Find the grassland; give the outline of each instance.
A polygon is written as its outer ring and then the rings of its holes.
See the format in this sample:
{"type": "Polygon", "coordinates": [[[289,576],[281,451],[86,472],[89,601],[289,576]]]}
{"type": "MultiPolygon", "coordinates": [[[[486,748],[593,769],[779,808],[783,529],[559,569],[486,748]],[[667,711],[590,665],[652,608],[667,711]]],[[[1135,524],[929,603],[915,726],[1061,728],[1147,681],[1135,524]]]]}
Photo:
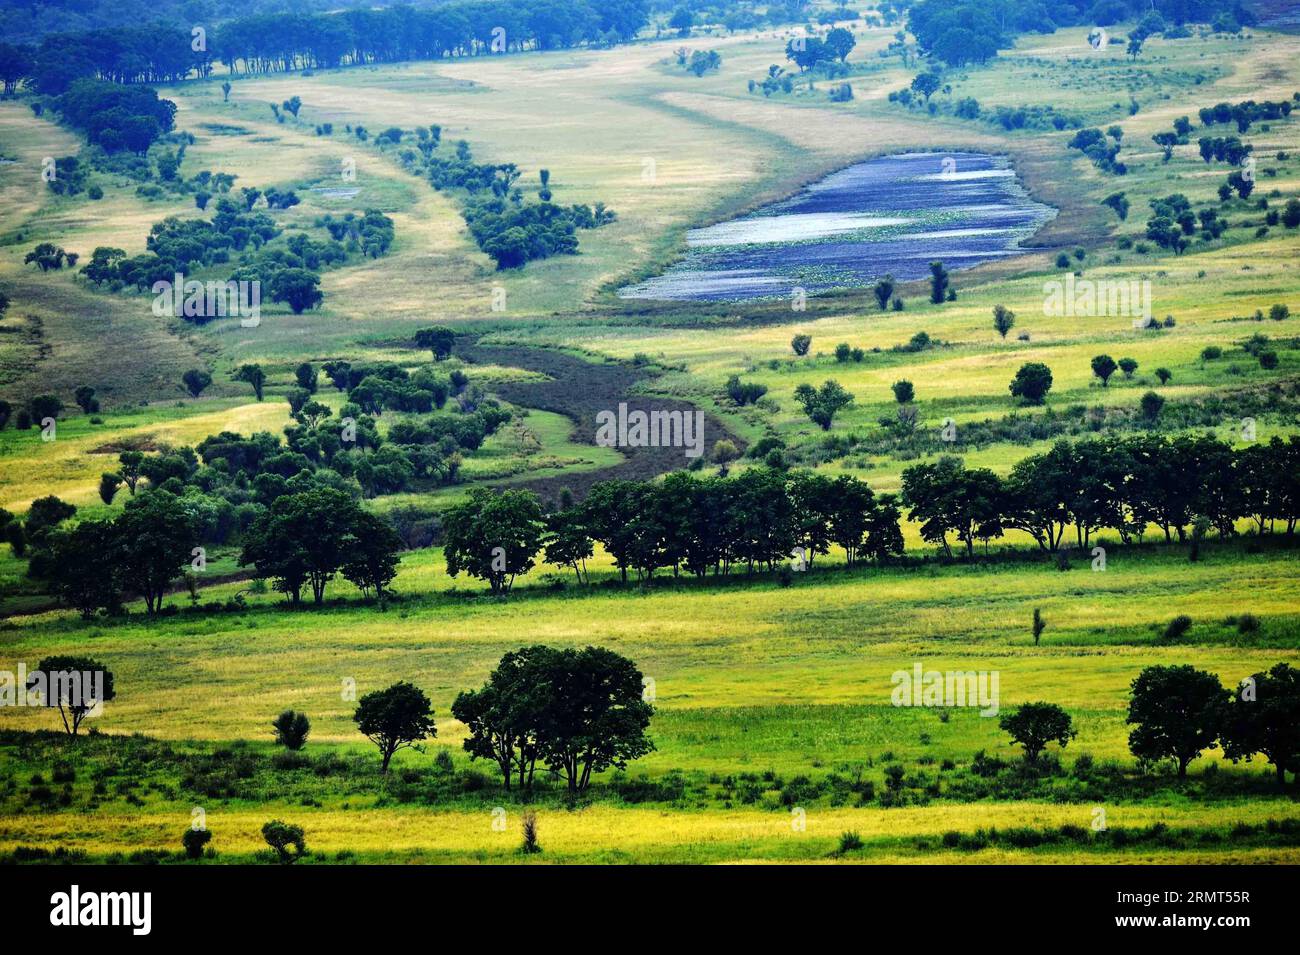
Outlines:
{"type": "MultiPolygon", "coordinates": [[[[953,73],[951,97],[975,96],[985,109],[1050,104],[1099,126],[1121,125],[1130,174],[1117,181],[1065,146],[1070,132],[1017,130],[907,110],[887,98],[915,72],[879,55],[893,31],[861,30],[852,103],[829,104],[823,85],[766,99],[745,89],[780,57],[784,39],[770,33],[694,38],[684,45],[721,51],[723,69],[699,79],[671,65],[672,43],[238,80],[227,104],[216,81],[171,87],[180,128],[195,135],[183,169],[236,172],[240,185],[297,189],[304,202],[282,218],[303,225],[322,213],[377,207],[395,219],[397,239],[389,255],[324,274],[324,308],[298,317],[272,306],[256,331],[222,320],[196,330],[152,317],[147,296],[97,293],[67,273],[37,274],[21,257],[40,238],[88,255],[99,244],[140,252],[151,224],[169,214],[197,215],[186,200],[141,200],[129,182],[106,182],[103,200],[62,199],[35,187],[40,157],[75,152],[73,136],[19,103],[0,103],[0,190],[0,286],[15,301],[0,328],[0,393],[9,398],[94,384],[106,404],[99,423],[70,415],[50,443],[34,432],[0,431],[0,505],[18,513],[47,493],[102,515],[95,485],[121,447],[191,444],[216,431],[280,430],[289,420],[283,394],[299,360],[379,358],[417,364],[410,333],[437,320],[480,336],[479,344],[563,349],[576,356],[654,365],[637,389],[697,403],[746,441],[775,433],[793,448],[814,449],[822,437],[790,400],[797,384],[835,378],[856,396],[833,433],[867,435],[892,407],[891,382],[913,381],[924,427],[1042,413],[1015,405],[1006,384],[1021,362],[1045,361],[1055,374],[1049,409],[1132,408],[1165,366],[1171,402],[1293,382],[1300,364],[1293,322],[1257,324],[1248,317],[1279,302],[1300,313],[1299,234],[1279,227],[1257,237],[1264,213],[1234,200],[1225,238],[1175,256],[1139,247],[1149,199],[1179,191],[1204,205],[1227,174],[1182,145],[1166,165],[1149,136],[1215,102],[1289,98],[1299,87],[1300,37],[1278,34],[1149,41],[1141,58],[1089,53],[1083,35],[1026,36],[989,66],[953,73]],[[682,250],[685,230],[752,209],[832,170],[873,155],[917,149],[1005,152],[1032,196],[1061,210],[1021,256],[953,275],[959,299],[935,307],[918,284],[905,287],[906,311],[879,312],[864,292],[748,307],[620,304],[613,290],[657,270],[682,250]],[[583,237],[582,253],[499,274],[469,238],[454,201],[403,170],[395,154],[347,137],[343,127],[433,124],[484,161],[519,163],[527,189],[547,167],[558,202],[606,202],[619,221],[583,237]],[[1084,278],[1150,280],[1160,331],[1136,331],[1127,315],[1064,320],[1044,314],[1043,282],[1063,277],[1055,253],[1081,247],[1084,278]],[[772,403],[760,413],[735,409],[721,392],[731,374],[767,385],[772,403]],[[1101,389],[1088,366],[1101,351],[1139,360],[1138,374],[1101,389]],[[272,374],[266,402],[256,403],[228,372],[257,360],[272,374]],[[1279,342],[1280,367],[1265,372],[1239,346],[1258,330],[1279,342]],[[1011,307],[1027,340],[997,338],[989,316],[994,303],[1011,307]],[[183,394],[180,372],[206,365],[217,381],[201,400],[183,394]],[[276,124],[267,105],[300,95],[303,119],[276,124]],[[1134,211],[1121,223],[1099,201],[1123,188],[1134,211]],[[943,344],[920,353],[891,352],[921,329],[943,344]],[[868,352],[861,363],[836,363],[830,352],[842,340],[868,352]],[[356,195],[337,195],[343,160],[356,160],[356,195]],[[813,335],[813,354],[796,360],[788,345],[794,333],[813,335]],[[492,311],[493,288],[505,289],[506,311],[492,311]]],[[[489,599],[472,580],[448,578],[437,547],[405,554],[393,604],[382,614],[340,582],[322,611],[296,614],[236,579],[233,551],[214,553],[203,604],[242,598],[244,606],[86,623],[46,606],[6,547],[0,565],[7,609],[35,610],[0,625],[0,670],[58,652],[88,653],[113,665],[121,694],[95,726],[108,735],[141,734],[196,760],[250,756],[250,774],[212,796],[169,755],[136,772],[110,748],[90,756],[48,737],[0,737],[0,849],[59,845],[102,861],[143,848],[175,850],[194,805],[204,808],[222,861],[254,859],[261,822],[278,816],[303,824],[319,861],[517,861],[518,811],[459,750],[465,731],[447,712],[457,692],[479,685],[502,652],[531,642],[607,646],[634,659],[656,687],[655,752],[574,807],[549,787],[539,797],[544,861],[1297,862],[1294,794],[1274,790],[1267,768],[1205,755],[1186,784],[1129,756],[1124,718],[1129,684],[1144,665],[1191,662],[1231,683],[1281,660],[1300,661],[1298,551],[1255,540],[1209,545],[1197,564],[1179,547],[1116,548],[1104,574],[1001,554],[976,567],[938,564],[907,524],[910,567],[846,570],[833,557],[786,588],[768,578],[617,589],[602,558],[587,589],[559,568],[540,566],[507,601],[489,599]],[[891,674],[920,662],[928,669],[998,670],[1004,707],[1044,698],[1067,707],[1080,730],[1053,773],[1015,793],[976,791],[975,753],[1014,756],[992,718],[890,706],[891,674]],[[432,696],[441,730],[429,753],[402,753],[392,784],[381,784],[339,688],[349,679],[361,691],[411,679],[432,696]],[[1111,827],[1188,829],[1129,842],[1059,838],[1037,846],[971,843],[978,829],[1088,827],[1100,805],[1111,827]],[[270,768],[269,721],[286,706],[311,714],[310,759],[344,761],[338,773],[270,768]],[[908,771],[906,804],[886,808],[879,799],[888,765],[908,771]],[[1183,643],[1161,643],[1163,625],[1182,612],[1196,622],[1183,643]],[[860,832],[865,849],[837,853],[840,833],[860,832]],[[1040,646],[1028,634],[1035,607],[1049,622],[1040,646]],[[1108,768],[1095,778],[1075,762],[1083,752],[1108,768]],[[1263,625],[1243,634],[1231,620],[1249,612],[1263,625]],[[806,831],[791,827],[794,806],[807,810],[806,831]],[[491,827],[496,806],[507,807],[505,832],[491,827]],[[859,787],[836,791],[831,774],[859,787]],[[800,776],[825,788],[800,792],[800,776]],[[431,768],[444,751],[454,768],[431,768]]],[[[493,482],[575,476],[619,462],[555,411],[532,409],[466,462],[466,479],[493,482]]],[[[1251,129],[1262,172],[1256,198],[1300,195],[1300,118],[1251,129]]],[[[866,450],[826,466],[857,470],[878,490],[896,490],[905,459],[866,450]]],[[[1041,443],[998,441],[962,449],[968,462],[1004,472],[1041,443]]],[[[465,486],[381,498],[374,507],[441,507],[465,486]]],[[[3,709],[3,730],[52,730],[49,712],[3,709]]],[[[479,363],[470,373],[489,388],[531,373],[479,363]]],[[[1294,412],[1261,417],[1259,438],[1298,431],[1294,412]]],[[[1235,418],[1211,424],[1222,437],[1240,440],[1235,418]]]]}

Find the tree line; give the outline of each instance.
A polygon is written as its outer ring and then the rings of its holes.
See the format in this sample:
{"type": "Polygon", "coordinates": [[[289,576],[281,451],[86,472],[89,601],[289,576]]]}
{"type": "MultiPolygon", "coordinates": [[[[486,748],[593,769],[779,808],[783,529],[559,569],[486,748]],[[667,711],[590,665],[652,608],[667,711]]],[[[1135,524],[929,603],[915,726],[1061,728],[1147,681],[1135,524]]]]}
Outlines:
{"type": "Polygon", "coordinates": [[[196,36],[192,28],[156,23],[139,26],[102,28],[47,35],[36,46],[0,45],[0,75],[8,94],[25,78],[41,93],[60,94],[78,79],[90,77],[123,84],[176,82],[191,76],[208,77],[219,62],[232,74],[259,74],[430,59],[439,59],[586,46],[608,46],[630,41],[648,20],[645,0],[542,0],[525,4],[516,0],[462,0],[422,9],[396,6],[324,13],[278,12],[239,17],[206,27],[196,36]]]}
{"type": "Polygon", "coordinates": [[[443,513],[443,535],[448,574],[464,573],[487,582],[493,593],[508,593],[516,577],[533,569],[539,556],[552,565],[570,568],[581,582],[596,544],[602,545],[626,582],[630,571],[643,581],[664,569],[699,577],[774,567],[795,557],[802,569],[835,546],[843,549],[847,564],[888,561],[903,554],[899,504],[909,509],[908,519],[919,524],[922,538],[952,558],[954,537],[972,559],[976,548],[1015,530],[1028,534],[1044,553],[1065,550],[1069,531],[1076,546],[1087,548],[1101,529],[1115,530],[1124,543],[1142,539],[1153,525],[1168,541],[1191,542],[1194,550],[1209,531],[1228,538],[1245,519],[1261,534],[1280,525],[1291,536],[1300,520],[1300,437],[1235,448],[1210,436],[1140,436],[1057,443],[1050,451],[1021,460],[1005,479],[986,468],[967,468],[959,457],[947,456],[903,470],[901,497],[875,494],[862,480],[773,467],[753,467],[734,477],[701,477],[677,471],[658,484],[616,480],[596,483],[585,501],[547,512],[532,492],[474,489],[467,500],[443,513]]]}

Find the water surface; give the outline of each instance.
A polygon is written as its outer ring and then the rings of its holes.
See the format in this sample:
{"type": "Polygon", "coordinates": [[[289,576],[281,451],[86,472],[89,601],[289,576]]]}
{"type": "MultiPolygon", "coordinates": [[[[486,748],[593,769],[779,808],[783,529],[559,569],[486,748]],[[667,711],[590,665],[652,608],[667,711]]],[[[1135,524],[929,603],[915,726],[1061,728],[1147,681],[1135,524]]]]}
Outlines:
{"type": "Polygon", "coordinates": [[[618,291],[623,298],[671,300],[744,300],[789,297],[800,287],[809,295],[833,289],[867,287],[887,273],[902,281],[929,275],[929,263],[939,259],[951,272],[1021,252],[1020,243],[1056,214],[1054,209],[1030,199],[1004,157],[970,153],[906,153],[874,159],[840,170],[789,198],[739,218],[688,232],[686,256],[660,275],[618,291]]]}

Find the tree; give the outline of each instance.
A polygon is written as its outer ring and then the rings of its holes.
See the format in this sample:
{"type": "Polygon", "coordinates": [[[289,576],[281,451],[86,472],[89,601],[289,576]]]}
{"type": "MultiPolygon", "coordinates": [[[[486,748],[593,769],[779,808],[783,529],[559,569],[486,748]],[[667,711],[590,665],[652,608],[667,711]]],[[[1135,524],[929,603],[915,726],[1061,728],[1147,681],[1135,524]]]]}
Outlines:
{"type": "Polygon", "coordinates": [[[261,830],[264,840],[275,852],[280,864],[292,864],[307,853],[304,830],[299,826],[286,823],[279,820],[271,820],[264,824],[261,830]]]}
{"type": "Polygon", "coordinates": [[[352,519],[348,534],[348,542],[340,569],[344,577],[367,596],[373,591],[380,606],[384,604],[389,585],[396,576],[403,544],[401,538],[389,522],[358,508],[351,515],[352,519]]]}
{"type": "Polygon", "coordinates": [[[34,541],[40,542],[46,535],[60,524],[73,516],[77,511],[76,506],[63,501],[56,496],[49,495],[33,501],[29,507],[25,525],[28,536],[34,541]]]}
{"type": "Polygon", "coordinates": [[[284,711],[273,721],[272,726],[275,732],[275,742],[289,750],[294,751],[301,750],[306,743],[310,730],[310,722],[306,714],[289,710],[284,711]]]}
{"type": "Polygon", "coordinates": [[[28,676],[28,694],[40,693],[41,705],[48,708],[58,707],[66,734],[75,736],[85,718],[95,710],[116,697],[113,674],[108,668],[91,658],[71,656],[51,656],[40,660],[36,671],[28,676]]]}
{"type": "Polygon", "coordinates": [[[856,39],[851,31],[842,27],[836,27],[829,31],[824,41],[827,50],[841,62],[846,61],[847,57],[856,45],[856,39]]]}
{"type": "Polygon", "coordinates": [[[246,364],[239,367],[232,380],[249,383],[253,388],[256,399],[259,402],[263,400],[263,390],[267,376],[259,364],[246,364]]]}
{"type": "Polygon", "coordinates": [[[295,314],[301,314],[303,311],[313,309],[323,301],[323,294],[319,289],[320,276],[314,272],[301,268],[285,268],[275,273],[271,283],[271,301],[287,303],[295,314]]]}
{"type": "Polygon", "coordinates": [[[359,505],[345,492],[331,487],[317,487],[303,492],[282,494],[255,520],[246,533],[239,564],[254,566],[257,578],[273,578],[275,589],[287,594],[294,605],[300,603],[303,587],[310,587],[315,605],[322,605],[326,586],[349,561],[358,559],[359,549],[374,546],[384,549],[400,546],[395,534],[376,545],[359,540],[361,534],[380,533],[378,526],[365,520],[359,505]]]}
{"type": "Polygon", "coordinates": [[[449,357],[452,351],[455,339],[455,334],[453,330],[445,326],[434,326],[429,328],[421,329],[416,332],[414,340],[417,347],[430,350],[436,361],[442,361],[449,357]]]}
{"type": "Polygon", "coordinates": [[[182,381],[192,397],[197,398],[212,382],[212,376],[205,371],[197,369],[190,369],[183,374],[182,381]]]}
{"type": "Polygon", "coordinates": [[[88,386],[79,386],[74,393],[74,399],[83,412],[87,414],[97,413],[100,409],[100,405],[95,396],[95,388],[88,386]]]}
{"type": "Polygon", "coordinates": [[[118,539],[119,569],[126,587],[144,598],[148,614],[152,614],[162,609],[164,596],[173,581],[179,578],[190,558],[196,535],[192,515],[179,498],[162,491],[151,491],[130,500],[114,523],[118,539]]]}
{"type": "Polygon", "coordinates": [[[608,649],[588,647],[580,651],[568,648],[544,656],[542,685],[546,694],[538,735],[541,755],[547,766],[564,774],[570,794],[585,791],[594,772],[626,767],[627,763],[654,750],[654,745],[645,734],[654,708],[642,699],[644,678],[633,662],[608,649]]]}
{"type": "Polygon", "coordinates": [[[1166,400],[1160,395],[1152,391],[1148,391],[1141,396],[1139,403],[1141,412],[1144,419],[1151,423],[1155,422],[1159,417],[1166,400]]]}
{"type": "Polygon", "coordinates": [[[56,419],[63,409],[63,404],[57,397],[50,395],[37,395],[29,400],[28,407],[32,420],[41,424],[46,418],[56,419]]]}
{"type": "Polygon", "coordinates": [[[1185,777],[1188,763],[1217,741],[1224,724],[1230,695],[1216,676],[1188,665],[1149,666],[1133,681],[1131,698],[1126,722],[1137,726],[1129,735],[1129,748],[1137,758],[1152,760],[1171,758],[1177,761],[1179,778],[1185,777]]]}
{"type": "Polygon", "coordinates": [[[943,84],[941,75],[934,72],[927,72],[916,75],[910,85],[911,90],[922,95],[928,103],[933,93],[939,90],[943,84]]]}
{"type": "Polygon", "coordinates": [[[949,274],[940,261],[930,262],[931,280],[931,303],[940,304],[949,298],[949,274]]]}
{"type": "Polygon", "coordinates": [[[64,249],[48,242],[38,244],[32,251],[27,253],[23,260],[24,264],[36,264],[43,273],[52,270],[58,270],[62,268],[68,255],[64,249]]]}
{"type": "Polygon", "coordinates": [[[492,491],[478,486],[472,489],[466,502],[447,509],[443,516],[444,550],[448,574],[454,578],[463,570],[473,577],[488,581],[493,594],[508,593],[516,576],[531,569],[541,548],[544,526],[539,499],[529,491],[492,491]]]}
{"type": "Polygon", "coordinates": [[[1101,380],[1104,387],[1107,387],[1109,379],[1116,370],[1117,365],[1113,358],[1108,355],[1098,355],[1093,358],[1091,362],[1091,367],[1093,375],[1101,380]]]}
{"type": "Polygon", "coordinates": [[[1042,404],[1051,388],[1053,379],[1051,371],[1044,363],[1030,362],[1023,364],[1010,384],[1009,389],[1013,397],[1020,398],[1030,404],[1042,404]]]}
{"type": "Polygon", "coordinates": [[[993,308],[993,320],[994,328],[1000,335],[1004,339],[1015,323],[1015,317],[1014,312],[999,304],[993,308]]]}
{"type": "Polygon", "coordinates": [[[1287,201],[1284,207],[1281,217],[1281,221],[1286,228],[1293,229],[1300,226],[1300,200],[1292,198],[1287,201]]]}
{"type": "Polygon", "coordinates": [[[880,279],[871,287],[879,307],[882,311],[886,310],[894,293],[895,287],[895,281],[892,275],[887,275],[880,279]]]}
{"type": "Polygon", "coordinates": [[[896,402],[900,404],[906,404],[914,399],[914,389],[913,384],[909,381],[904,379],[896,382],[891,386],[896,402]]]}
{"type": "Polygon", "coordinates": [[[119,475],[128,487],[130,494],[134,497],[141,475],[141,469],[144,459],[143,453],[139,451],[124,451],[119,456],[119,475]]]}
{"type": "Polygon", "coordinates": [[[1161,367],[1155,370],[1155,374],[1159,380],[1161,385],[1166,385],[1173,375],[1168,368],[1161,367]]]}
{"type": "Polygon", "coordinates": [[[121,605],[121,588],[119,574],[119,541],[116,530],[109,521],[82,521],[73,529],[50,534],[42,547],[41,561],[33,560],[33,575],[47,580],[53,593],[67,606],[78,610],[83,619],[91,619],[98,610],[114,611],[121,605]]]}
{"type": "Polygon", "coordinates": [[[1269,671],[1253,674],[1232,696],[1222,735],[1224,755],[1236,762],[1243,759],[1249,761],[1254,754],[1261,753],[1274,766],[1278,785],[1285,785],[1285,772],[1290,771],[1300,779],[1300,671],[1283,662],[1276,665],[1269,671]]]}
{"type": "Polygon", "coordinates": [[[402,748],[415,747],[422,741],[437,735],[433,709],[425,693],[408,682],[399,682],[386,689],[365,694],[360,700],[353,717],[360,732],[372,741],[379,748],[382,759],[381,773],[386,775],[393,754],[402,748]]]}
{"type": "Polygon", "coordinates": [[[804,356],[808,353],[812,340],[811,336],[804,334],[797,334],[792,338],[791,345],[792,349],[797,356],[804,356]]]}
{"type": "Polygon", "coordinates": [[[1139,364],[1136,360],[1130,357],[1122,357],[1118,362],[1119,367],[1126,379],[1131,379],[1139,364]]]}
{"type": "Polygon", "coordinates": [[[1118,192],[1108,196],[1101,202],[1113,210],[1121,221],[1126,220],[1130,205],[1125,192],[1118,192]]]}
{"type": "Polygon", "coordinates": [[[311,394],[316,394],[318,387],[318,374],[316,368],[308,362],[302,362],[295,370],[295,379],[299,387],[311,394]]]}
{"type": "Polygon", "coordinates": [[[556,511],[546,517],[546,540],[544,558],[547,563],[557,566],[573,568],[578,582],[586,582],[586,561],[594,555],[594,544],[587,524],[584,509],[571,507],[556,511]]]}
{"type": "Polygon", "coordinates": [[[223,94],[223,102],[228,102],[230,93],[233,87],[229,81],[223,81],[221,87],[223,94]]]}
{"type": "Polygon", "coordinates": [[[452,715],[465,725],[469,733],[462,746],[472,759],[483,758],[495,761],[502,772],[504,789],[509,790],[513,779],[517,779],[521,789],[531,790],[537,761],[541,754],[540,732],[552,689],[547,681],[554,670],[554,657],[559,651],[539,644],[506,653],[480,690],[460,692],[452,706],[452,715]]]}
{"type": "Polygon", "coordinates": [[[1049,742],[1056,741],[1063,749],[1077,734],[1068,713],[1058,705],[1045,702],[1034,702],[1021,705],[1013,711],[1003,714],[999,721],[1000,728],[1011,736],[1014,741],[1023,747],[1026,763],[1036,763],[1039,755],[1049,742]]]}
{"type": "Polygon", "coordinates": [[[802,384],[796,388],[794,394],[807,416],[824,430],[829,430],[836,414],[845,407],[853,403],[854,397],[834,380],[826,380],[820,389],[814,389],[811,385],[802,384]]]}
{"type": "Polygon", "coordinates": [[[194,860],[201,859],[205,847],[212,838],[211,832],[207,828],[199,829],[188,827],[182,835],[182,844],[187,858],[194,860]]]}
{"type": "Polygon", "coordinates": [[[952,552],[946,535],[952,531],[966,546],[968,559],[973,558],[975,541],[1001,535],[1002,529],[1001,518],[1006,509],[1001,483],[994,473],[986,469],[966,469],[960,458],[945,456],[933,463],[915,465],[904,470],[902,476],[902,502],[911,509],[910,520],[922,522],[921,535],[926,541],[940,545],[949,557],[952,552]]]}
{"type": "Polygon", "coordinates": [[[101,475],[99,487],[99,494],[104,504],[111,505],[114,499],[116,494],[123,482],[122,477],[116,473],[106,472],[101,475]]]}

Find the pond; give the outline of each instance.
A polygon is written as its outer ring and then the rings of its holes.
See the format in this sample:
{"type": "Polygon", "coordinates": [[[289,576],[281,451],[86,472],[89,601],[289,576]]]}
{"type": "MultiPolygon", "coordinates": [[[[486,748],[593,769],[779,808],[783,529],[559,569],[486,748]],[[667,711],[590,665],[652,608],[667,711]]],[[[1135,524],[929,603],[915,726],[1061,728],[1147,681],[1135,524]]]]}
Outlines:
{"type": "Polygon", "coordinates": [[[687,233],[688,254],[657,277],[620,289],[619,296],[630,299],[735,301],[791,297],[800,287],[809,295],[834,289],[868,287],[887,273],[902,281],[929,275],[929,263],[939,259],[951,272],[1021,252],[1020,243],[1056,214],[1055,209],[1030,199],[1004,157],[970,153],[926,153],[890,155],[849,166],[801,190],[798,194],[744,216],[687,233]]]}

